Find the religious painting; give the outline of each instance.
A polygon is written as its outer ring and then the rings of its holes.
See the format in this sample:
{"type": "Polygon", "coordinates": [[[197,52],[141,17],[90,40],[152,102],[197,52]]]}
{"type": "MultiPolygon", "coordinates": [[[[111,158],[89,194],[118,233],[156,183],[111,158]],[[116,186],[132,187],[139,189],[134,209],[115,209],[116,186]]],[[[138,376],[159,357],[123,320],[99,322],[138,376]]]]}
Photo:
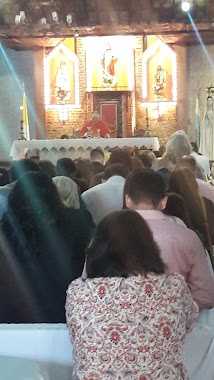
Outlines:
{"type": "Polygon", "coordinates": [[[143,95],[144,101],[149,102],[175,102],[177,98],[177,68],[176,55],[174,51],[161,41],[157,40],[154,44],[143,53],[142,62],[143,95]]]}
{"type": "Polygon", "coordinates": [[[62,43],[52,50],[45,58],[44,66],[45,84],[45,104],[48,106],[79,105],[79,83],[78,62],[78,58],[74,52],[65,44],[62,43]]]}
{"type": "Polygon", "coordinates": [[[86,57],[87,91],[132,91],[134,87],[134,39],[130,36],[125,37],[123,36],[111,36],[107,37],[88,37],[85,39],[86,47],[86,57]]]}

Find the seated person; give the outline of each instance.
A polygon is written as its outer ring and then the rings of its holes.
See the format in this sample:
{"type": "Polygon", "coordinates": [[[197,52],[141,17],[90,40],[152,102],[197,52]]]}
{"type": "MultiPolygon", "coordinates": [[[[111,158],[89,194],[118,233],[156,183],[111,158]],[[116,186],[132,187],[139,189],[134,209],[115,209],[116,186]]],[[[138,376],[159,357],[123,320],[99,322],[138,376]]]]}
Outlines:
{"type": "Polygon", "coordinates": [[[88,275],[86,280],[79,278],[70,284],[67,292],[66,307],[66,319],[73,347],[74,362],[73,375],[74,379],[131,379],[135,380],[154,379],[185,380],[187,376],[183,361],[183,350],[185,334],[192,329],[198,313],[198,308],[192,297],[183,277],[178,274],[165,275],[165,265],[160,256],[159,249],[146,222],[135,212],[128,210],[124,210],[110,214],[104,218],[97,228],[90,246],[87,251],[86,268],[88,275]]]}
{"type": "Polygon", "coordinates": [[[167,215],[162,213],[166,206],[167,200],[165,184],[160,174],[157,173],[152,170],[138,169],[128,175],[124,188],[124,192],[125,204],[127,208],[137,211],[147,222],[153,234],[154,238],[160,249],[161,256],[167,266],[167,273],[180,273],[185,279],[193,297],[201,309],[208,309],[214,307],[214,280],[213,273],[210,269],[210,263],[201,242],[195,232],[185,226],[172,222],[167,215]]]}
{"type": "Polygon", "coordinates": [[[95,111],[92,115],[92,117],[90,121],[86,123],[86,125],[82,128],[81,132],[81,136],[84,137],[94,137],[109,138],[110,136],[110,131],[108,125],[101,120],[100,121],[100,116],[98,112],[95,111]]]}
{"type": "Polygon", "coordinates": [[[81,275],[85,259],[85,249],[91,238],[94,226],[90,215],[86,210],[72,209],[64,206],[54,185],[51,178],[44,174],[31,172],[23,175],[16,183],[10,194],[8,202],[8,212],[3,216],[0,226],[0,266],[1,270],[0,277],[0,299],[2,307],[0,311],[0,323],[61,323],[65,322],[64,306],[65,302],[65,293],[69,283],[81,275]]]}

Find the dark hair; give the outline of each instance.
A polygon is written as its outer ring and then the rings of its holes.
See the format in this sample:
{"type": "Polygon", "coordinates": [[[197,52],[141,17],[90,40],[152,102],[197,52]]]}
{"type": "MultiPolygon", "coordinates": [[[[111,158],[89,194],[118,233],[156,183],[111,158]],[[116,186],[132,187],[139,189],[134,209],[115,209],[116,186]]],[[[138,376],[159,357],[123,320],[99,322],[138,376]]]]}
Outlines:
{"type": "Polygon", "coordinates": [[[160,256],[159,249],[154,240],[152,233],[143,218],[136,212],[128,210],[122,210],[107,215],[98,225],[95,231],[91,244],[87,250],[86,269],[88,278],[103,277],[127,277],[130,275],[136,275],[140,274],[145,275],[150,272],[158,274],[164,274],[165,266],[160,256]]]}
{"type": "Polygon", "coordinates": [[[126,178],[128,176],[129,172],[127,168],[124,165],[120,164],[112,164],[107,166],[104,171],[103,178],[105,180],[107,180],[113,176],[117,175],[126,178]]]}
{"type": "Polygon", "coordinates": [[[91,164],[90,160],[84,159],[80,159],[76,161],[76,176],[77,178],[81,178],[86,180],[88,185],[88,189],[91,185],[92,181],[94,175],[92,163],[91,164]]]}
{"type": "Polygon", "coordinates": [[[188,228],[193,229],[193,225],[192,225],[188,211],[188,210],[184,201],[183,197],[178,194],[174,193],[169,193],[167,194],[168,198],[167,203],[165,208],[162,212],[167,215],[172,216],[178,217],[179,218],[185,223],[188,228]]]}
{"type": "Polygon", "coordinates": [[[163,168],[158,169],[157,172],[162,178],[164,181],[166,188],[168,188],[168,183],[170,175],[170,171],[166,168],[163,167],[163,168]]]}
{"type": "Polygon", "coordinates": [[[8,170],[4,168],[0,168],[0,186],[4,186],[10,182],[9,174],[8,170]]]}
{"type": "Polygon", "coordinates": [[[114,164],[121,164],[125,166],[128,170],[129,172],[132,171],[132,162],[130,153],[127,150],[123,149],[119,149],[117,148],[112,150],[109,160],[107,161],[106,166],[114,164]]]}
{"type": "Polygon", "coordinates": [[[104,159],[104,154],[103,150],[102,150],[99,148],[94,148],[96,149],[92,149],[90,152],[90,160],[92,161],[101,160],[99,159],[104,159]]]}
{"type": "Polygon", "coordinates": [[[18,160],[14,160],[11,165],[10,170],[10,177],[12,182],[17,180],[24,174],[28,172],[39,172],[41,171],[38,164],[33,161],[33,160],[25,158],[25,159],[18,160]]]}
{"type": "Polygon", "coordinates": [[[57,172],[56,168],[52,162],[48,160],[40,160],[38,164],[41,170],[41,172],[47,175],[51,178],[55,177],[56,175],[57,177],[57,172]]]}
{"type": "Polygon", "coordinates": [[[103,174],[105,173],[101,172],[96,174],[95,174],[92,181],[91,186],[91,188],[97,185],[102,183],[103,178],[103,174]]]}
{"type": "Polygon", "coordinates": [[[8,211],[2,218],[1,225],[6,233],[8,228],[7,226],[9,223],[9,238],[12,242],[14,238],[18,245],[15,249],[20,257],[24,257],[31,252],[36,255],[41,254],[41,247],[40,243],[44,237],[49,245],[56,237],[50,236],[51,227],[55,226],[62,214],[64,207],[56,188],[51,178],[44,174],[30,172],[25,174],[17,181],[8,198],[8,211]]]}
{"type": "Polygon", "coordinates": [[[65,176],[70,177],[73,175],[75,175],[76,169],[75,163],[74,163],[72,159],[68,158],[62,158],[57,160],[56,167],[58,175],[62,175],[65,176]]]}
{"type": "Polygon", "coordinates": [[[95,175],[104,171],[105,167],[101,162],[97,161],[92,161],[91,163],[93,170],[94,175],[95,175]]]}
{"type": "Polygon", "coordinates": [[[127,178],[124,187],[124,199],[126,194],[129,195],[132,200],[136,205],[142,202],[148,203],[152,203],[153,207],[157,207],[162,198],[165,196],[165,192],[166,190],[164,181],[160,174],[156,173],[151,169],[137,169],[130,173],[127,178]]]}
{"type": "Polygon", "coordinates": [[[192,150],[197,153],[198,153],[199,149],[198,150],[198,146],[196,142],[191,142],[192,150]]]}
{"type": "Polygon", "coordinates": [[[144,152],[139,155],[139,158],[142,163],[144,168],[149,169],[153,168],[152,167],[153,161],[151,155],[148,154],[148,151],[144,152]]]}
{"type": "Polygon", "coordinates": [[[26,213],[30,215],[40,215],[40,216],[49,214],[53,216],[57,217],[57,213],[59,208],[63,207],[60,197],[54,184],[50,177],[43,173],[38,173],[30,172],[24,174],[16,183],[9,196],[8,201],[8,206],[11,211],[20,219],[26,218],[26,213]]]}
{"type": "Polygon", "coordinates": [[[210,253],[212,251],[209,233],[208,231],[207,220],[204,203],[199,193],[198,185],[194,175],[188,168],[181,168],[173,171],[170,176],[169,181],[169,192],[175,192],[183,197],[184,201],[189,213],[190,218],[195,230],[201,235],[201,239],[210,253]]]}

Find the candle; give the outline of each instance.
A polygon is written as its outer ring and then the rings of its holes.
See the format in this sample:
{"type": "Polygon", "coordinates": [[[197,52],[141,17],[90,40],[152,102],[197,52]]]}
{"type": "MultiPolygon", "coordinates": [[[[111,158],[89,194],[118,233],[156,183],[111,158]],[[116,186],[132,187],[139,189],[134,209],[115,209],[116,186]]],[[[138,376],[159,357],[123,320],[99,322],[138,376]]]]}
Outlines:
{"type": "Polygon", "coordinates": [[[146,117],[148,120],[148,107],[146,107],[146,117]]]}
{"type": "Polygon", "coordinates": [[[23,119],[23,106],[20,106],[21,116],[21,122],[23,119]]]}

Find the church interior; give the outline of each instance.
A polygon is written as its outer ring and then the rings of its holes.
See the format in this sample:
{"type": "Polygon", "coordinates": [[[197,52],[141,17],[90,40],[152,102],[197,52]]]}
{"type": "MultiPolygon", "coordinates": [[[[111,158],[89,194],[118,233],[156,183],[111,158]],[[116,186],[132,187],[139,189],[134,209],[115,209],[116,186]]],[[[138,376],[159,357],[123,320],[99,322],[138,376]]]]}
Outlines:
{"type": "Polygon", "coordinates": [[[0,0],[0,306],[0,379],[5,380],[202,380],[214,380],[214,103],[214,0],[0,0]]]}
{"type": "Polygon", "coordinates": [[[8,160],[12,142],[20,138],[20,122],[23,118],[20,110],[24,90],[28,109],[30,139],[59,139],[64,135],[72,139],[80,137],[80,130],[90,117],[94,110],[99,112],[102,119],[109,125],[111,138],[127,138],[135,136],[145,136],[158,137],[160,144],[165,144],[170,135],[177,130],[182,129],[186,131],[191,140],[195,140],[195,110],[198,99],[200,104],[200,117],[202,123],[206,106],[207,88],[212,87],[214,44],[213,30],[214,8],[210,0],[190,1],[191,13],[182,11],[180,0],[121,1],[105,3],[97,0],[60,1],[56,0],[44,1],[31,0],[27,1],[8,0],[1,3],[0,8],[1,73],[0,83],[3,90],[0,104],[1,110],[1,141],[2,161],[8,160]]]}

